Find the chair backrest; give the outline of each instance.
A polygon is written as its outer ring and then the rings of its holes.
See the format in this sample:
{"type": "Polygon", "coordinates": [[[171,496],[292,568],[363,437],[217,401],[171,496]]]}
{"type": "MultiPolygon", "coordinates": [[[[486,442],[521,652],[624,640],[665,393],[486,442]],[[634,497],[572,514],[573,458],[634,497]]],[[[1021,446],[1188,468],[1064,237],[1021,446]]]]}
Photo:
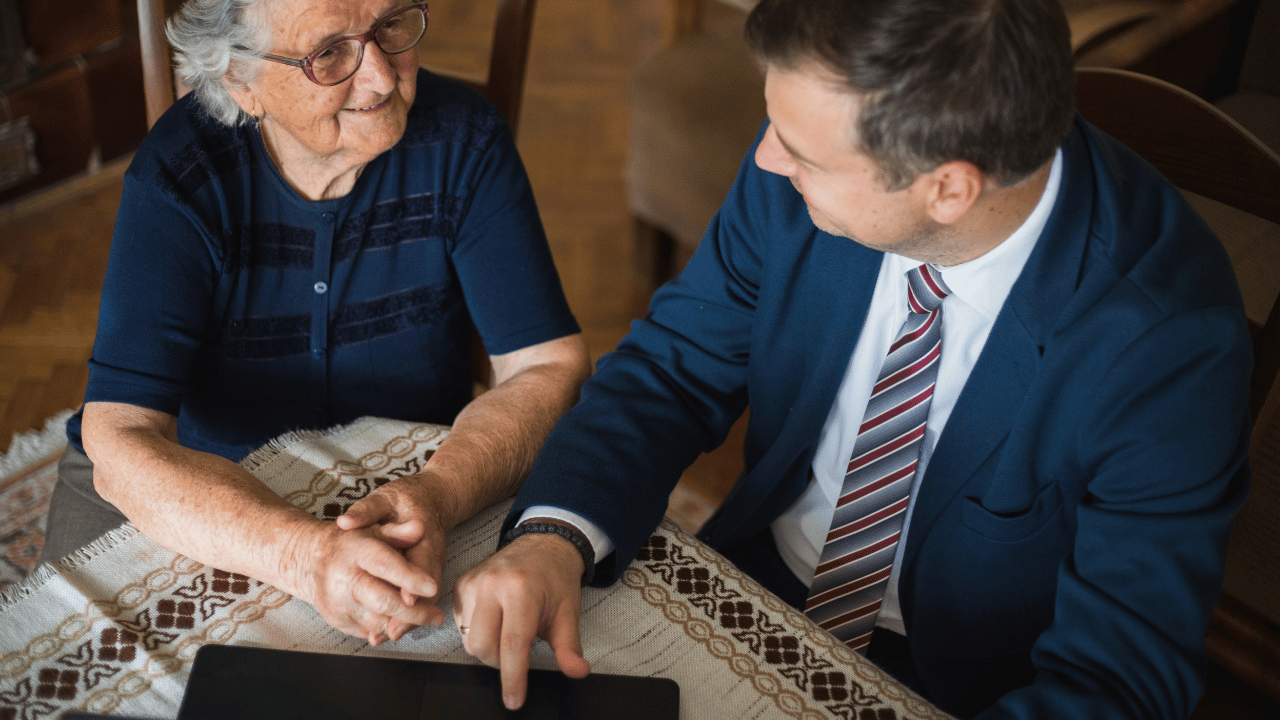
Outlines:
{"type": "MultiPolygon", "coordinates": [[[[1181,189],[1223,204],[1226,213],[1243,212],[1272,223],[1280,223],[1280,156],[1224,113],[1203,100],[1169,83],[1123,70],[1081,68],[1076,73],[1077,109],[1088,121],[1134,150],[1181,189]]],[[[1280,554],[1275,532],[1280,519],[1280,396],[1269,397],[1280,362],[1280,302],[1273,301],[1254,336],[1255,365],[1251,390],[1255,430],[1250,454],[1254,481],[1249,498],[1233,525],[1223,594],[1210,626],[1207,646],[1214,661],[1273,697],[1280,699],[1280,684],[1275,673],[1280,658],[1280,554]]],[[[1280,229],[1271,224],[1263,235],[1244,239],[1244,244],[1267,245],[1264,253],[1251,255],[1229,231],[1231,227],[1206,216],[1232,257],[1248,305],[1250,292],[1274,292],[1280,281],[1280,229]],[[1266,286],[1250,288],[1245,275],[1262,280],[1266,286]],[[1270,260],[1266,268],[1244,266],[1270,260]]]]}
{"type": "MultiPolygon", "coordinates": [[[[1152,164],[1176,186],[1275,223],[1280,223],[1280,156],[1227,115],[1195,95],[1166,82],[1124,70],[1082,67],[1076,73],[1076,101],[1079,112],[1091,123],[1112,136],[1152,164]]],[[[1261,409],[1280,367],[1280,299],[1276,302],[1254,337],[1255,365],[1251,402],[1255,418],[1261,409]]],[[[1280,283],[1280,277],[1272,276],[1274,283],[1280,283]]]]}
{"type": "MultiPolygon", "coordinates": [[[[461,77],[496,105],[508,122],[513,134],[517,132],[520,108],[522,103],[536,0],[499,0],[490,54],[488,78],[483,82],[461,77]]],[[[148,124],[149,128],[175,100],[175,88],[169,48],[164,30],[168,5],[181,4],[162,0],[137,0],[141,49],[148,124]]]]}

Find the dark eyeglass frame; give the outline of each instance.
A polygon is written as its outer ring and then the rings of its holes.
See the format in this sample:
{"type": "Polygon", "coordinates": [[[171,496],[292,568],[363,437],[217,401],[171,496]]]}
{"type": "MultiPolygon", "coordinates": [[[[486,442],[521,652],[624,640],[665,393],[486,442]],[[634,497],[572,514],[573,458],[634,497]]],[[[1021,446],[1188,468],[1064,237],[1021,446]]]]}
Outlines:
{"type": "Polygon", "coordinates": [[[429,21],[429,10],[426,1],[408,5],[385,16],[379,20],[364,34],[339,37],[324,45],[303,58],[298,59],[264,53],[251,52],[254,56],[267,60],[297,67],[303,70],[307,78],[315,84],[325,87],[338,85],[351,78],[359,69],[362,63],[365,47],[371,41],[375,43],[381,51],[390,56],[406,52],[416,46],[425,34],[429,21]],[[351,73],[339,80],[327,83],[319,81],[313,73],[312,64],[320,55],[334,46],[351,40],[359,40],[360,47],[354,68],[351,73]],[[423,15],[423,28],[417,39],[407,47],[395,52],[390,52],[383,48],[375,35],[385,24],[409,11],[420,9],[423,15]]]}

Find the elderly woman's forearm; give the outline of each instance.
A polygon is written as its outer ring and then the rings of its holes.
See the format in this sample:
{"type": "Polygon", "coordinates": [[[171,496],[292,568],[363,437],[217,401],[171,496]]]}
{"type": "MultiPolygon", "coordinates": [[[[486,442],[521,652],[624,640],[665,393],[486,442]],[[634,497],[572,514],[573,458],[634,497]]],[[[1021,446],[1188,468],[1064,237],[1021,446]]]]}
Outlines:
{"type": "Polygon", "coordinates": [[[526,349],[523,355],[500,356],[494,359],[496,385],[466,406],[455,420],[451,433],[431,460],[428,467],[451,482],[457,506],[454,514],[457,522],[514,493],[530,470],[539,450],[557,420],[577,401],[579,390],[590,373],[590,362],[580,335],[573,335],[526,349]]]}
{"type": "Polygon", "coordinates": [[[287,549],[314,519],[287,503],[240,466],[222,457],[185,448],[175,443],[172,416],[131,406],[91,403],[84,413],[84,439],[86,452],[94,463],[94,487],[144,533],[163,546],[221,569],[245,574],[293,593],[296,589],[280,563],[287,549]]]}

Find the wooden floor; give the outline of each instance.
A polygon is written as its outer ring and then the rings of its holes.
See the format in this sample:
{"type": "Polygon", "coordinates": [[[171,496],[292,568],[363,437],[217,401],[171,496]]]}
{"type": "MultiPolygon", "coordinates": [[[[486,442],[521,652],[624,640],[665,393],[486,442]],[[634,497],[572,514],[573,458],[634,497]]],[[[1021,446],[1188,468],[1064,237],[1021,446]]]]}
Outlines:
{"type": "MultiPolygon", "coordinates": [[[[649,291],[633,268],[633,234],[620,175],[625,153],[627,81],[634,63],[659,47],[666,3],[655,0],[540,0],[518,143],[529,172],[563,282],[594,359],[612,348],[627,330],[630,320],[643,313],[649,291]]],[[[97,315],[97,298],[105,267],[114,215],[120,197],[123,162],[116,162],[99,173],[0,208],[0,451],[7,449],[12,433],[40,427],[47,417],[81,402],[97,315]]],[[[431,25],[425,42],[424,63],[478,75],[484,72],[487,29],[496,7],[492,0],[438,0],[432,3],[431,25]]],[[[729,447],[704,458],[689,471],[673,499],[672,511],[694,526],[724,493],[741,468],[736,448],[729,447]]],[[[1216,671],[1196,720],[1280,718],[1280,708],[1227,675],[1216,671]]]]}

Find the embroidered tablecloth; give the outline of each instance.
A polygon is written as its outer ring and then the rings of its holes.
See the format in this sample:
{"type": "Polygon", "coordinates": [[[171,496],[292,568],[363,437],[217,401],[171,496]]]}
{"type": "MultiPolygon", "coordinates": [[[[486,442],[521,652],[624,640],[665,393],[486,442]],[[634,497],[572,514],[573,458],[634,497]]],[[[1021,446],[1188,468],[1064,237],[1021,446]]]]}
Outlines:
{"type": "MultiPolygon", "coordinates": [[[[69,709],[153,718],[175,718],[195,651],[206,642],[470,663],[454,624],[415,630],[397,642],[374,647],[329,628],[309,605],[259,581],[205,566],[161,547],[127,524],[54,568],[45,567],[0,600],[0,720],[56,718],[69,709]]],[[[585,654],[596,672],[668,677],[681,685],[681,718],[778,718],[882,720],[947,717],[839,643],[750,580],[703,544],[666,521],[617,584],[609,588],[584,590],[582,628],[585,654]]],[[[285,498],[321,518],[332,519],[382,483],[418,471],[449,431],[444,427],[367,418],[329,432],[284,436],[251,455],[242,464],[285,498]]],[[[458,527],[449,539],[445,587],[492,552],[508,503],[501,503],[458,527]]],[[[534,647],[532,666],[554,670],[554,656],[541,641],[534,647]]],[[[449,618],[453,599],[451,593],[440,600],[449,618]]]]}

